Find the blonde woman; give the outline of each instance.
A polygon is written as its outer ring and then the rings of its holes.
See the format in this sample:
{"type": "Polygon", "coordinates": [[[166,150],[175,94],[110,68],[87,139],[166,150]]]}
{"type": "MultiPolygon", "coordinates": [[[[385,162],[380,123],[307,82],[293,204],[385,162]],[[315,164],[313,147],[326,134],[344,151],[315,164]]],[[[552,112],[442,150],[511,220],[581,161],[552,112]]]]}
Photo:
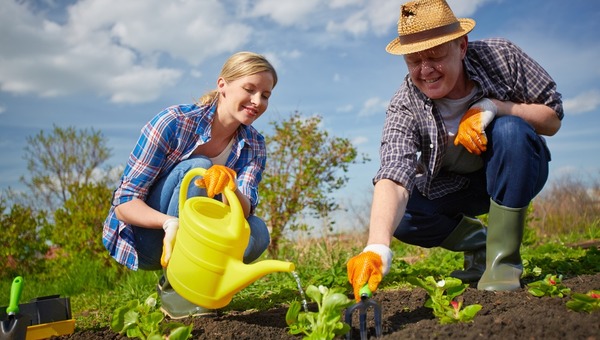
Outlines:
{"type": "MultiPolygon", "coordinates": [[[[252,214],[258,202],[258,187],[266,161],[266,149],[264,139],[252,125],[267,109],[270,96],[277,82],[277,72],[265,57],[251,52],[240,52],[233,55],[226,61],[216,82],[216,88],[202,96],[198,103],[172,106],[159,113],[143,127],[140,137],[130,155],[119,186],[114,193],[111,207],[103,229],[103,243],[113,258],[133,270],[159,270],[167,265],[178,226],[179,191],[183,177],[191,169],[199,167],[209,169],[204,177],[206,190],[190,184],[188,197],[202,195],[214,196],[221,193],[226,184],[234,189],[251,229],[250,241],[244,255],[244,262],[250,263],[262,254],[270,242],[270,236],[264,221],[252,214]],[[209,182],[211,178],[223,177],[230,178],[219,187],[215,187],[218,181],[209,182]]],[[[163,312],[173,318],[202,314],[206,310],[187,301],[173,291],[163,275],[159,284],[163,312]]]]}

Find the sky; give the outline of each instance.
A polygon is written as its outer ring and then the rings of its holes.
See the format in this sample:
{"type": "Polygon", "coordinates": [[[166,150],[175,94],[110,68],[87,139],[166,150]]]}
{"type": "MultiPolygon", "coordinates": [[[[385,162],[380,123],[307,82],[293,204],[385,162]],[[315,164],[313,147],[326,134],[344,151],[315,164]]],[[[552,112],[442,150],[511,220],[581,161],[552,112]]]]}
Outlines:
{"type": "MultiPolygon", "coordinates": [[[[111,0],[0,0],[0,189],[22,187],[19,178],[28,174],[23,156],[27,138],[55,127],[99,130],[107,140],[112,156],[105,166],[124,165],[143,125],[157,113],[170,105],[194,102],[205,92],[214,88],[221,66],[231,54],[244,49],[263,54],[275,65],[279,78],[266,112],[254,125],[260,131],[269,133],[271,121],[280,121],[296,111],[308,116],[321,115],[322,125],[332,136],[351,139],[359,153],[368,155],[370,162],[350,166],[348,185],[337,194],[341,198],[362,199],[371,194],[371,180],[379,165],[378,148],[387,104],[407,73],[403,58],[385,52],[385,46],[396,37],[400,6],[405,0],[111,0]]],[[[561,131],[546,140],[552,153],[550,181],[569,175],[599,177],[600,168],[600,0],[448,0],[456,16],[473,18],[477,24],[469,36],[470,40],[497,37],[509,38],[541,64],[555,80],[563,97],[565,113],[561,131]]]]}

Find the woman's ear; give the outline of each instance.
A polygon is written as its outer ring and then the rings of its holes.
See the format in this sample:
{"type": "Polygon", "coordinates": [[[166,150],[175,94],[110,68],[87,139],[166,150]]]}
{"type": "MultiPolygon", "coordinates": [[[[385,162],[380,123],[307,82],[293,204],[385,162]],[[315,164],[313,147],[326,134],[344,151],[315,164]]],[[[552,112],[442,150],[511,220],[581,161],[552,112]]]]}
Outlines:
{"type": "Polygon", "coordinates": [[[217,90],[220,94],[224,94],[224,89],[227,83],[226,82],[224,78],[220,77],[219,77],[217,81],[217,90]]]}

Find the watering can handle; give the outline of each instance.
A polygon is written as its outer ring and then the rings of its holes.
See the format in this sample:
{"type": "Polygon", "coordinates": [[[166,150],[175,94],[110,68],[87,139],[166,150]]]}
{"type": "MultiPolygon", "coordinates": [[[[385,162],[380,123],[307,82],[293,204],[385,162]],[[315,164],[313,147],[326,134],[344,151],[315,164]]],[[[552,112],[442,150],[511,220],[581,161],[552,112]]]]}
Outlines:
{"type": "MultiPolygon", "coordinates": [[[[183,211],[184,204],[187,199],[187,195],[190,182],[197,176],[204,176],[207,170],[203,168],[194,168],[187,172],[183,179],[180,190],[179,205],[179,212],[183,211]]],[[[243,219],[245,220],[241,204],[238,199],[234,191],[226,186],[223,192],[228,202],[231,209],[232,217],[232,221],[240,221],[243,219]]]]}

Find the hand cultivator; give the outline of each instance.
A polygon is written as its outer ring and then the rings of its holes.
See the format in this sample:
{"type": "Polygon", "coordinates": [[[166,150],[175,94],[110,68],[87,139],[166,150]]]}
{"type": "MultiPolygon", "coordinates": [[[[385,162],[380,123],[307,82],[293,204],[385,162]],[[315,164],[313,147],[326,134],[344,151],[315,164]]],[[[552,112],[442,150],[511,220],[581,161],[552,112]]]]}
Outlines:
{"type": "MultiPolygon", "coordinates": [[[[382,320],[381,313],[381,306],[376,301],[372,299],[372,293],[369,289],[367,284],[360,290],[361,296],[361,301],[347,308],[345,315],[345,322],[349,324],[352,328],[352,316],[355,310],[359,310],[359,325],[361,340],[368,340],[367,327],[367,313],[369,308],[373,309],[376,336],[377,338],[381,337],[382,320]]],[[[347,335],[347,340],[351,340],[352,336],[352,330],[347,335]]]]}

